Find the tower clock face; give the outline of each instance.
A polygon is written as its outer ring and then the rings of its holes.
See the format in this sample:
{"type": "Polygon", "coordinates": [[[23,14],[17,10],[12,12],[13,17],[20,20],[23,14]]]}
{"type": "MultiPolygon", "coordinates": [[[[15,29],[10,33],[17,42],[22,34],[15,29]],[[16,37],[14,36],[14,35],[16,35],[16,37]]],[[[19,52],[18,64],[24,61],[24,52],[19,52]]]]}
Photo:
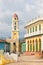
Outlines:
{"type": "Polygon", "coordinates": [[[16,35],[16,33],[13,34],[16,35]]]}
{"type": "Polygon", "coordinates": [[[14,32],[13,30],[13,39],[17,39],[18,37],[18,32],[14,32]]]}

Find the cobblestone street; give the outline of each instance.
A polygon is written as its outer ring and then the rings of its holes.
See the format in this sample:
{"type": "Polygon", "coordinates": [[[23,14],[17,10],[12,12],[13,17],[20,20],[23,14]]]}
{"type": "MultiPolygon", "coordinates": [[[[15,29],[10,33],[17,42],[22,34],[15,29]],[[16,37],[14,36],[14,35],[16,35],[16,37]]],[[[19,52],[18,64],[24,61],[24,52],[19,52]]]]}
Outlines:
{"type": "Polygon", "coordinates": [[[12,63],[6,65],[43,65],[43,62],[18,62],[16,63],[12,63]]]}
{"type": "Polygon", "coordinates": [[[9,65],[43,65],[43,59],[38,59],[33,56],[20,56],[18,59],[18,61],[14,63],[6,64],[9,65]]]}

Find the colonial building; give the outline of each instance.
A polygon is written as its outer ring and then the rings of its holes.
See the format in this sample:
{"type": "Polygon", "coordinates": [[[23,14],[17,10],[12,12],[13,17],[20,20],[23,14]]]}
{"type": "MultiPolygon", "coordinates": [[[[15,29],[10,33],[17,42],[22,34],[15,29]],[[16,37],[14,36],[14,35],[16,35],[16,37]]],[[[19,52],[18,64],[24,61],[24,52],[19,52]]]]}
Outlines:
{"type": "Polygon", "coordinates": [[[35,19],[30,22],[25,26],[26,32],[25,36],[23,37],[25,37],[26,45],[26,51],[34,53],[35,52],[43,51],[43,17],[38,17],[40,18],[35,19]]]}
{"type": "Polygon", "coordinates": [[[21,39],[23,40],[20,40],[20,52],[22,53],[26,52],[26,44],[25,39],[21,39]]]}
{"type": "Polygon", "coordinates": [[[9,52],[10,50],[10,43],[6,42],[6,40],[4,40],[0,39],[0,51],[3,50],[3,52],[9,52]]]}

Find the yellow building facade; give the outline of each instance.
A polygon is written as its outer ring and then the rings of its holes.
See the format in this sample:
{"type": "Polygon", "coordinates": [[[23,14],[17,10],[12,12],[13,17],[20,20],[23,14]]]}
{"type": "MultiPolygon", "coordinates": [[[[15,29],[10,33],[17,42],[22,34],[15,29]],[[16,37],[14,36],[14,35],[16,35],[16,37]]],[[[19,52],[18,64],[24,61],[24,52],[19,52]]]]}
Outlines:
{"type": "Polygon", "coordinates": [[[11,52],[19,52],[19,23],[17,14],[14,14],[12,17],[12,29],[11,34],[11,38],[13,41],[11,43],[11,52]]]}
{"type": "Polygon", "coordinates": [[[34,52],[32,53],[37,52],[43,51],[43,17],[38,17],[40,18],[35,19],[30,22],[25,26],[26,32],[25,36],[24,36],[26,43],[26,51],[30,52],[34,52]]]}

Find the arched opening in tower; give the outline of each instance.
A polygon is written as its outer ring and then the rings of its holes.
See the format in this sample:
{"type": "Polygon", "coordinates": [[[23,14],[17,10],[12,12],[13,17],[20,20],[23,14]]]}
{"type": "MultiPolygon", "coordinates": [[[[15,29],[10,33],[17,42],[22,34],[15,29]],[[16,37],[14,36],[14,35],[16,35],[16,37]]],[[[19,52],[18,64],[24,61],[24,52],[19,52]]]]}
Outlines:
{"type": "Polygon", "coordinates": [[[14,41],[13,46],[14,49],[13,52],[16,53],[16,43],[14,41]]]}

